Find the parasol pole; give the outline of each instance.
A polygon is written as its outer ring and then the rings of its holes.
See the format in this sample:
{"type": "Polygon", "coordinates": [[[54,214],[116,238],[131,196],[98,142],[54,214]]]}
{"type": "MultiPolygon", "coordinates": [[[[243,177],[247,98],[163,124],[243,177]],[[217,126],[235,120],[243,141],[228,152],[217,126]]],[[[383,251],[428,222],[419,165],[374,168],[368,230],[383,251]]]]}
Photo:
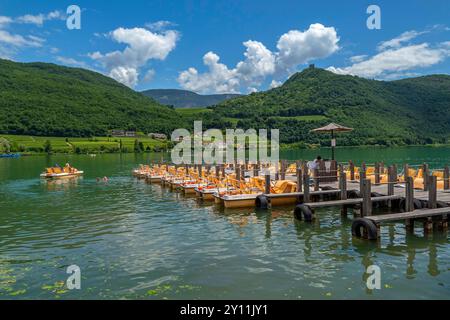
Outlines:
{"type": "Polygon", "coordinates": [[[331,130],[331,139],[332,155],[332,160],[335,160],[335,146],[336,142],[335,144],[334,130],[331,130]]]}

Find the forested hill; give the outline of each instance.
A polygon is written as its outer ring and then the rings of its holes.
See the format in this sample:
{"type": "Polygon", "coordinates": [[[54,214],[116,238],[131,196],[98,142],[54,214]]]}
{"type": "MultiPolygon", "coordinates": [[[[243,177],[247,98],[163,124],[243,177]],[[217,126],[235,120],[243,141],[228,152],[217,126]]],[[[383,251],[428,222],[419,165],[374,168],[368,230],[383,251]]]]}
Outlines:
{"type": "Polygon", "coordinates": [[[162,105],[101,74],[83,69],[64,67],[52,64],[38,63],[19,63],[0,59],[0,133],[57,136],[81,136],[106,135],[110,129],[136,130],[147,132],[160,132],[169,133],[175,128],[182,127],[180,118],[173,109],[162,105]]]}
{"type": "Polygon", "coordinates": [[[264,92],[257,93],[223,102],[214,108],[214,114],[218,117],[225,117],[233,119],[238,127],[249,128],[269,127],[279,129],[282,141],[288,143],[303,141],[309,143],[329,144],[329,136],[321,134],[311,134],[310,130],[330,122],[334,122],[354,128],[354,132],[339,135],[339,143],[347,145],[377,144],[381,145],[439,143],[447,142],[450,137],[450,75],[436,75],[393,81],[377,81],[346,75],[338,75],[319,68],[308,68],[303,71],[295,74],[280,87],[264,92]]]}
{"type": "Polygon", "coordinates": [[[101,74],[87,70],[40,63],[17,63],[0,59],[0,133],[72,137],[81,136],[105,136],[111,129],[133,130],[145,132],[159,132],[170,134],[175,128],[191,128],[194,120],[204,119],[204,128],[280,128],[281,141],[285,143],[303,143],[329,145],[329,135],[309,133],[311,129],[333,122],[354,128],[354,132],[339,134],[338,145],[391,145],[437,143],[448,142],[450,135],[450,75],[436,75],[393,81],[379,81],[344,75],[339,75],[317,68],[309,68],[295,74],[280,87],[267,91],[234,98],[205,109],[174,109],[163,105],[101,74]]]}
{"type": "Polygon", "coordinates": [[[241,96],[237,94],[224,94],[202,95],[196,93],[191,91],[175,89],[151,89],[141,92],[145,95],[152,98],[160,103],[165,105],[169,105],[173,106],[177,108],[185,108],[204,107],[214,105],[226,100],[236,97],[241,96]]]}

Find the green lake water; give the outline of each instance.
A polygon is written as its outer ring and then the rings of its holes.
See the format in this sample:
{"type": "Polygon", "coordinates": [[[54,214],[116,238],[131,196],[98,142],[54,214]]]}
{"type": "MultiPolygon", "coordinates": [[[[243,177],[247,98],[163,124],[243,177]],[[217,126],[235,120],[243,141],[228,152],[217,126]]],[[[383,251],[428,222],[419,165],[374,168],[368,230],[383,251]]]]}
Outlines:
{"type": "MultiPolygon", "coordinates": [[[[268,211],[242,210],[224,210],[169,191],[158,185],[148,185],[131,177],[131,169],[152,159],[160,159],[161,155],[110,154],[94,157],[71,155],[38,156],[15,159],[0,159],[0,299],[300,299],[450,299],[450,243],[448,233],[437,232],[426,236],[417,223],[414,235],[406,234],[403,223],[394,223],[382,227],[381,241],[377,243],[351,238],[351,211],[348,218],[341,218],[337,208],[318,210],[319,219],[312,224],[294,221],[291,207],[277,208],[268,211]],[[39,173],[46,167],[58,163],[62,165],[68,161],[86,174],[78,180],[62,183],[49,183],[39,179],[39,173]],[[381,290],[367,290],[365,269],[373,263],[381,268],[381,290]],[[67,290],[64,284],[68,276],[65,271],[70,264],[81,267],[81,290],[67,290]],[[109,177],[108,183],[97,182],[96,177],[109,177]]],[[[418,164],[427,161],[432,168],[440,168],[450,160],[450,148],[411,147],[390,149],[370,148],[337,149],[337,156],[340,161],[356,161],[418,164]]],[[[319,154],[328,158],[330,149],[289,151],[283,152],[281,157],[289,159],[311,159],[319,154]]]]}

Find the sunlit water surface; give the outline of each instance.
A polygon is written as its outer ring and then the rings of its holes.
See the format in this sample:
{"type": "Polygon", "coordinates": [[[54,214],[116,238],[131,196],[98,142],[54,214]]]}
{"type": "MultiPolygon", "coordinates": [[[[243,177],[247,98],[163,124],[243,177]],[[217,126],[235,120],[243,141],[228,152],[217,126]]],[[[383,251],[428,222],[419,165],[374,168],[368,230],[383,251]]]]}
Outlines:
{"type": "MultiPolygon", "coordinates": [[[[131,177],[132,168],[151,159],[160,159],[161,155],[128,155],[25,157],[18,159],[0,159],[0,299],[120,299],[317,299],[345,299],[352,298],[375,299],[450,299],[450,245],[448,233],[437,232],[426,237],[418,225],[413,236],[406,234],[403,224],[391,224],[382,228],[381,242],[374,243],[351,238],[351,213],[347,219],[341,218],[337,208],[318,210],[319,220],[312,224],[294,221],[291,207],[273,209],[268,211],[242,210],[225,210],[208,203],[198,203],[195,198],[185,197],[156,185],[148,185],[131,177]],[[84,178],[63,182],[49,183],[39,179],[39,173],[47,166],[67,161],[86,172],[84,178]],[[366,288],[366,268],[374,263],[382,270],[382,289],[371,291],[366,288]],[[71,264],[81,267],[82,290],[67,290],[65,283],[68,276],[66,270],[71,264]],[[109,177],[108,183],[97,182],[96,177],[109,177]]],[[[371,161],[384,160],[388,163],[419,163],[426,161],[436,168],[450,160],[450,148],[399,148],[394,149],[338,149],[339,160],[371,161]]],[[[319,153],[327,156],[329,150],[285,152],[282,157],[292,159],[311,159],[319,153]]]]}

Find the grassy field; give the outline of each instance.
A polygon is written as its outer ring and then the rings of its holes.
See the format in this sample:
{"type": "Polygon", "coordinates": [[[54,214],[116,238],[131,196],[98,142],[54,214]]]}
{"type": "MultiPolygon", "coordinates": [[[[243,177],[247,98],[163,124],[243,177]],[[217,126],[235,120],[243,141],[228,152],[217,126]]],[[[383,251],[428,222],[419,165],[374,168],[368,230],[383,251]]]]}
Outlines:
{"type": "MultiPolygon", "coordinates": [[[[47,137],[41,137],[17,135],[4,135],[0,134],[0,138],[7,139],[11,147],[11,152],[43,153],[46,140],[50,141],[53,153],[87,153],[110,152],[120,152],[120,141],[122,141],[122,152],[134,152],[134,146],[136,138],[140,143],[141,141],[145,151],[156,151],[166,148],[167,142],[146,137],[133,138],[129,137],[103,137],[81,138],[47,137]]],[[[6,150],[0,150],[0,153],[4,152],[6,150]]]]}

